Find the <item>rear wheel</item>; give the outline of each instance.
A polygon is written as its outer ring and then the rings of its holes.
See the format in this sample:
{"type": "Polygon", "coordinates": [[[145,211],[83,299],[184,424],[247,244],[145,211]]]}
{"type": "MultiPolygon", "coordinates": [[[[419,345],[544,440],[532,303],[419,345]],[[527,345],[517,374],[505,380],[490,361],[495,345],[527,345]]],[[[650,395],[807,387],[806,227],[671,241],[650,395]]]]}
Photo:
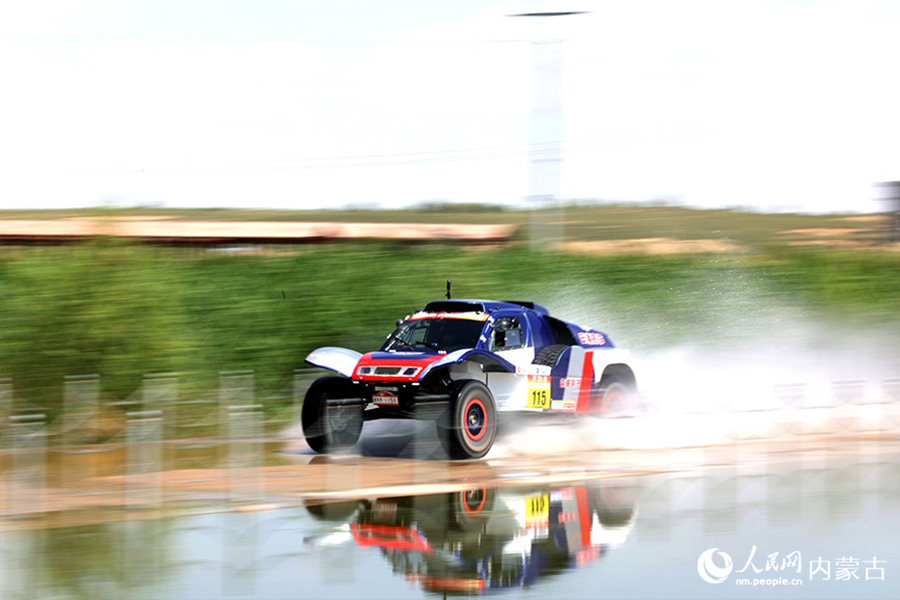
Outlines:
{"type": "Polygon", "coordinates": [[[363,422],[362,414],[363,404],[354,385],[349,380],[339,377],[323,377],[313,382],[306,394],[301,413],[301,421],[306,441],[313,450],[319,453],[329,452],[353,446],[359,439],[363,422]]]}
{"type": "Polygon", "coordinates": [[[461,386],[458,391],[451,399],[448,419],[443,423],[438,423],[438,436],[446,453],[453,459],[465,459],[480,458],[486,455],[493,443],[496,435],[497,423],[496,409],[492,395],[486,386],[476,381],[471,381],[461,386]]]}
{"type": "Polygon", "coordinates": [[[590,413],[596,416],[605,418],[631,416],[636,415],[637,405],[637,395],[633,385],[625,378],[614,375],[604,375],[599,383],[593,390],[590,413]]]}

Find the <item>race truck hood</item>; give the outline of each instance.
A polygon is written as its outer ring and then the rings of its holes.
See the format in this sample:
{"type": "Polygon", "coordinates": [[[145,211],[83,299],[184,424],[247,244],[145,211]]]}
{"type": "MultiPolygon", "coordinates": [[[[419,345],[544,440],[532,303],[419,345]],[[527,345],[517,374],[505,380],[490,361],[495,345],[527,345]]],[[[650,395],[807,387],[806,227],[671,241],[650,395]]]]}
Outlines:
{"type": "Polygon", "coordinates": [[[496,354],[478,349],[459,350],[446,354],[431,352],[388,352],[376,351],[364,355],[349,349],[334,347],[324,347],[315,350],[307,356],[306,361],[311,365],[327,369],[358,381],[386,381],[407,382],[420,381],[431,369],[470,360],[479,363],[486,371],[501,372],[516,372],[515,366],[496,354]]]}
{"type": "Polygon", "coordinates": [[[447,354],[422,352],[373,352],[362,356],[357,365],[354,379],[365,381],[419,381],[432,369],[465,361],[471,361],[481,364],[485,371],[500,372],[516,372],[515,366],[496,354],[478,349],[461,349],[447,354]]]}
{"type": "Polygon", "coordinates": [[[376,351],[361,356],[356,366],[355,372],[352,376],[355,380],[368,381],[417,381],[428,367],[447,355],[430,352],[388,352],[376,351]]]}

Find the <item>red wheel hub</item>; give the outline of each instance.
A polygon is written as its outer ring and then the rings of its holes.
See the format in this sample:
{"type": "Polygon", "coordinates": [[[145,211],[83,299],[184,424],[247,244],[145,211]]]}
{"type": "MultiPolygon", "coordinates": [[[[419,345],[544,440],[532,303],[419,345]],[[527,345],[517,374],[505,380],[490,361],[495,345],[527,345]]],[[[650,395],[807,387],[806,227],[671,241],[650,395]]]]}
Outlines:
{"type": "Polygon", "coordinates": [[[484,404],[479,398],[473,398],[468,401],[462,414],[463,418],[463,428],[467,437],[471,440],[477,442],[484,436],[487,430],[486,423],[486,416],[487,412],[484,404]]]}

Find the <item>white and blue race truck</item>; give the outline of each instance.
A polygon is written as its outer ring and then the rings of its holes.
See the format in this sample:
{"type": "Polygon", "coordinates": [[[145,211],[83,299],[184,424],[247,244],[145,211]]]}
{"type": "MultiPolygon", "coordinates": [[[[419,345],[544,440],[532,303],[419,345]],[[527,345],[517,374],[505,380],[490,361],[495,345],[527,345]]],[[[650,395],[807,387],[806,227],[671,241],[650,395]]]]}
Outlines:
{"type": "Polygon", "coordinates": [[[636,378],[627,351],[616,347],[605,333],[553,318],[544,307],[527,301],[438,300],[399,321],[379,351],[362,354],[346,348],[322,347],[307,355],[306,362],[338,374],[317,379],[306,392],[301,417],[304,434],[310,447],[317,452],[327,452],[356,445],[364,422],[376,419],[434,419],[442,446],[451,458],[481,458],[489,452],[497,433],[497,413],[509,411],[601,415],[620,411],[636,395],[636,378]]]}

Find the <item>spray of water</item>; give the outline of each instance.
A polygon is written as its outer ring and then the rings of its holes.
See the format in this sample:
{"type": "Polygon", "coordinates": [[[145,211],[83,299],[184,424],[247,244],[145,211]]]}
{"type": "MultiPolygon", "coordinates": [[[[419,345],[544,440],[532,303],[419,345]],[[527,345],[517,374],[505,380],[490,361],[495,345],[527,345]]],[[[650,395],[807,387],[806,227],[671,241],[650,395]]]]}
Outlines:
{"type": "Polygon", "coordinates": [[[672,291],[668,302],[684,304],[679,312],[663,305],[658,312],[647,306],[624,310],[613,290],[597,296],[595,286],[573,283],[544,301],[553,313],[575,322],[607,331],[618,346],[630,349],[640,388],[641,408],[620,418],[580,421],[573,430],[569,423],[557,427],[509,426],[495,453],[560,454],[586,448],[671,448],[777,439],[795,439],[812,435],[833,436],[883,432],[900,427],[893,379],[900,378],[900,340],[887,332],[857,329],[824,320],[812,310],[760,280],[737,269],[713,281],[698,281],[672,291]],[[696,317],[692,325],[671,321],[672,312],[696,317]]]}

